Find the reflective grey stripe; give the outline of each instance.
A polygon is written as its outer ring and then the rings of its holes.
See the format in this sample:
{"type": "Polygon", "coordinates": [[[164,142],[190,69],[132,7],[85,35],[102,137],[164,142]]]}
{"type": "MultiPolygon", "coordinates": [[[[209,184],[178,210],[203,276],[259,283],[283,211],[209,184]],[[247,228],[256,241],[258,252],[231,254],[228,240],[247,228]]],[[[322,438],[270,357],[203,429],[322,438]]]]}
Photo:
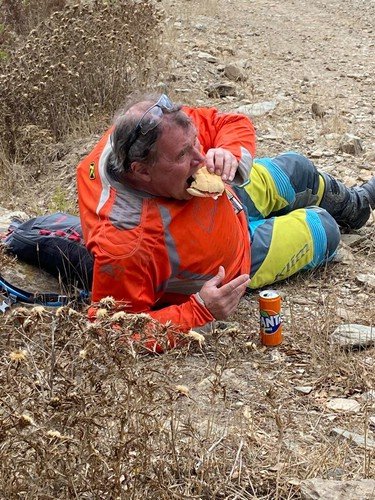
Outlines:
{"type": "Polygon", "coordinates": [[[249,151],[245,148],[241,146],[241,158],[233,181],[231,183],[239,185],[243,184],[249,180],[250,172],[252,166],[253,160],[251,155],[249,151]]]}
{"type": "Polygon", "coordinates": [[[179,269],[180,265],[180,259],[176,247],[174,240],[169,230],[169,228],[171,221],[171,215],[169,209],[161,205],[158,205],[162,220],[164,228],[165,238],[170,263],[172,272],[172,276],[176,275],[179,269]]]}
{"type": "Polygon", "coordinates": [[[132,229],[138,226],[140,223],[144,199],[154,197],[147,193],[143,193],[114,180],[108,175],[107,168],[108,159],[112,150],[111,141],[110,135],[99,159],[99,174],[102,185],[102,190],[95,214],[100,215],[101,210],[110,197],[110,189],[112,185],[115,190],[116,195],[112,209],[109,215],[109,219],[116,228],[121,229],[132,229]]]}
{"type": "Polygon", "coordinates": [[[133,229],[138,226],[139,226],[141,218],[144,200],[135,194],[132,190],[128,190],[126,189],[120,193],[116,192],[115,200],[111,211],[109,215],[109,219],[114,226],[118,229],[133,229]]]}
{"type": "Polygon", "coordinates": [[[99,159],[99,166],[98,170],[102,185],[102,191],[100,197],[99,202],[96,209],[96,213],[98,216],[100,211],[109,198],[110,194],[110,183],[106,173],[106,166],[108,158],[112,148],[111,149],[110,135],[99,159]]]}
{"type": "Polygon", "coordinates": [[[195,293],[201,289],[204,284],[205,284],[206,280],[195,280],[175,279],[171,278],[167,283],[164,289],[164,293],[178,293],[184,295],[191,295],[195,293]]]}

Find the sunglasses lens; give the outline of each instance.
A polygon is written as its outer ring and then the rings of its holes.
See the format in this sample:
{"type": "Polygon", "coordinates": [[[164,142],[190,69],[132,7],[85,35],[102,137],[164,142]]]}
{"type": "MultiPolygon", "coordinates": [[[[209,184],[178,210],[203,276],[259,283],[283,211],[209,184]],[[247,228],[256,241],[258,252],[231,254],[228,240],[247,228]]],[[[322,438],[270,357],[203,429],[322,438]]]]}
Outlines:
{"type": "Polygon", "coordinates": [[[141,130],[144,135],[148,133],[149,131],[153,129],[161,122],[163,115],[163,113],[162,108],[158,107],[157,108],[155,104],[155,107],[151,108],[143,117],[139,124],[139,126],[141,130]]]}
{"type": "Polygon", "coordinates": [[[148,109],[142,117],[138,125],[141,131],[144,135],[155,128],[162,121],[163,115],[163,109],[169,110],[173,110],[173,104],[171,100],[164,94],[162,94],[157,102],[153,106],[148,109]]]}

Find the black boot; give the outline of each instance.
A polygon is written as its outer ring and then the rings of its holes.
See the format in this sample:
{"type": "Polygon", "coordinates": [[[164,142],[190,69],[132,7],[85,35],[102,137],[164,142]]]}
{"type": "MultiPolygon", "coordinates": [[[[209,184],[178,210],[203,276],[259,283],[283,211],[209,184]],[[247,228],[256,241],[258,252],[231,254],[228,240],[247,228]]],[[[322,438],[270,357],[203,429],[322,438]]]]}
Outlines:
{"type": "Polygon", "coordinates": [[[341,182],[334,179],[331,175],[324,172],[320,172],[324,179],[325,185],[325,190],[321,201],[320,206],[328,211],[335,219],[340,226],[352,229],[358,229],[366,223],[370,216],[371,210],[375,208],[375,177],[361,186],[357,186],[349,188],[341,182]]]}

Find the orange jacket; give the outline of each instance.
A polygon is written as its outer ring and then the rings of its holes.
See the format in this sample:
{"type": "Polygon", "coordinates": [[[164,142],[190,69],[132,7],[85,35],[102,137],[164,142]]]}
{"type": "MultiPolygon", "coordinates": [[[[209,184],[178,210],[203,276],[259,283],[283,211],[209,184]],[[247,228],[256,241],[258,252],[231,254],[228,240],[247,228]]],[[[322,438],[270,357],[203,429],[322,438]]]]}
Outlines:
{"type": "MultiPolygon", "coordinates": [[[[136,313],[147,312],[155,319],[163,323],[170,321],[182,331],[204,324],[214,319],[209,311],[197,301],[194,293],[200,290],[205,281],[217,274],[219,266],[223,265],[226,271],[225,282],[250,271],[250,246],[247,219],[244,211],[236,214],[231,203],[225,194],[215,200],[208,198],[194,198],[188,201],[182,201],[158,197],[132,189],[109,178],[106,171],[106,161],[110,151],[110,129],[92,151],[78,166],[77,177],[80,214],[84,238],[87,246],[94,256],[94,272],[92,298],[95,302],[108,295],[126,303],[125,310],[136,313]]],[[[253,126],[246,116],[218,113],[214,108],[182,108],[196,123],[200,142],[205,152],[212,147],[222,147],[231,151],[240,162],[243,177],[247,177],[255,147],[253,126]]]]}

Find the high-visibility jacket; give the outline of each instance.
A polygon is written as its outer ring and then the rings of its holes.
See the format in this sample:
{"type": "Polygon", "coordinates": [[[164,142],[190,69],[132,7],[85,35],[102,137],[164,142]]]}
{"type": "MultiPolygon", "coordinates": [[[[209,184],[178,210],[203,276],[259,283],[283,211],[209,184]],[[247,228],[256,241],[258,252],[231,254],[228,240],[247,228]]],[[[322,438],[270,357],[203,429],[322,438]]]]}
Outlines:
{"type": "MultiPolygon", "coordinates": [[[[236,212],[226,193],[216,200],[209,198],[194,198],[184,201],[154,196],[117,182],[109,176],[106,167],[111,148],[109,129],[93,150],[78,166],[77,177],[80,215],[85,243],[94,256],[94,269],[92,299],[95,303],[105,296],[112,296],[115,300],[123,303],[126,311],[137,313],[144,312],[162,323],[170,321],[182,331],[204,324],[214,319],[206,307],[199,302],[194,294],[199,291],[205,282],[217,274],[220,265],[224,266],[226,272],[224,284],[242,273],[250,273],[250,242],[247,218],[244,211],[236,212]]],[[[214,108],[191,108],[183,107],[184,111],[191,117],[198,129],[198,137],[204,152],[213,147],[222,147],[232,152],[240,162],[238,172],[243,181],[247,179],[255,149],[254,129],[248,118],[242,115],[220,113],[214,108]]]]}

